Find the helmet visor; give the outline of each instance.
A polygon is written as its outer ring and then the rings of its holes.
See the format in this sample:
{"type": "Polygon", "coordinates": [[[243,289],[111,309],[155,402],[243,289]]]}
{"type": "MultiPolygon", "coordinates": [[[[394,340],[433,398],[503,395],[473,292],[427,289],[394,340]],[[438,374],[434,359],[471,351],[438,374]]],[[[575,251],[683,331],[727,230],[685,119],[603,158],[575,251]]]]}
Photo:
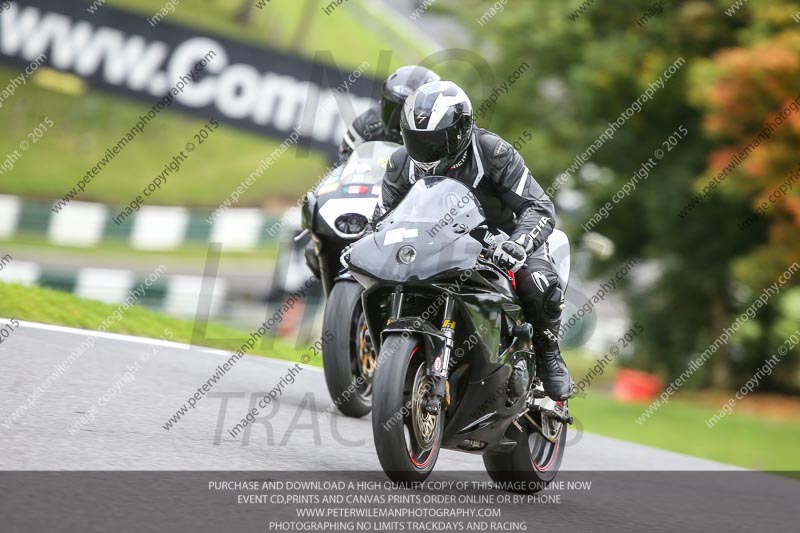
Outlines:
{"type": "Polygon", "coordinates": [[[456,155],[459,147],[459,142],[456,133],[453,129],[443,130],[412,130],[403,128],[402,133],[405,147],[410,157],[415,161],[423,163],[429,163],[438,161],[444,158],[456,155]]]}
{"type": "Polygon", "coordinates": [[[402,108],[404,102],[395,100],[384,95],[380,100],[381,114],[381,119],[387,131],[400,132],[400,115],[402,108]]]}

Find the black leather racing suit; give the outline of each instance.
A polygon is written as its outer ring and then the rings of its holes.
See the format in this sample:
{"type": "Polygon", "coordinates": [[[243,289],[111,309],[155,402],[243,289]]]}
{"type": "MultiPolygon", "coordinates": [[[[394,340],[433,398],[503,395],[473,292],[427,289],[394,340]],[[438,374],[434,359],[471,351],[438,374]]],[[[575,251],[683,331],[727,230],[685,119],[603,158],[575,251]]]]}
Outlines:
{"type": "MultiPolygon", "coordinates": [[[[483,207],[488,225],[501,229],[514,240],[527,233],[533,238],[534,250],[516,276],[517,292],[523,305],[527,320],[534,326],[534,345],[538,353],[555,352],[560,357],[558,346],[558,333],[563,303],[563,293],[546,242],[555,225],[555,215],[553,203],[532,175],[520,154],[508,143],[496,135],[481,128],[475,128],[470,146],[455,163],[443,172],[436,173],[457,180],[470,187],[483,207]]],[[[416,181],[416,170],[405,148],[401,147],[393,154],[388,163],[373,223],[395,207],[416,181]]]]}
{"type": "Polygon", "coordinates": [[[402,144],[402,138],[388,135],[380,116],[380,110],[376,107],[368,109],[355,118],[341,142],[339,149],[339,162],[344,163],[357,146],[365,142],[372,141],[387,141],[402,144]]]}

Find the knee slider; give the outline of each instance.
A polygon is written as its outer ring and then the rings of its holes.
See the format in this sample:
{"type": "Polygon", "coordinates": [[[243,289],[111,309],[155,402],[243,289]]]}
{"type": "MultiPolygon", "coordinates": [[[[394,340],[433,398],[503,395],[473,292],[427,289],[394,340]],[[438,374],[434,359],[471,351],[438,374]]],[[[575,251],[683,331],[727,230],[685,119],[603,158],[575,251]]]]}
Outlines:
{"type": "Polygon", "coordinates": [[[542,264],[540,268],[532,268],[520,291],[520,295],[523,302],[535,308],[537,316],[545,320],[551,320],[560,318],[564,299],[564,295],[556,273],[546,264],[542,264]]]}
{"type": "Polygon", "coordinates": [[[538,259],[534,259],[527,264],[527,269],[529,273],[530,279],[538,292],[542,295],[546,293],[549,287],[558,284],[558,277],[553,268],[552,264],[546,261],[538,259]]]}
{"type": "Polygon", "coordinates": [[[564,294],[557,280],[556,282],[551,285],[544,294],[543,305],[545,312],[553,318],[560,318],[564,305],[564,294]]]}

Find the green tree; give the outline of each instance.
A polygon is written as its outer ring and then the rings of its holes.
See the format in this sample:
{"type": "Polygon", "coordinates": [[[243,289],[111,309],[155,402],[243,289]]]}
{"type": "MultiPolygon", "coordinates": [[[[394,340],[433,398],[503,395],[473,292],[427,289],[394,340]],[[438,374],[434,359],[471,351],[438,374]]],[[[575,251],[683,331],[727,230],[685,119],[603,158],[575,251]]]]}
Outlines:
{"type": "MultiPolygon", "coordinates": [[[[741,297],[742,273],[734,267],[765,244],[767,225],[762,219],[742,230],[737,225],[750,214],[754,194],[712,194],[682,218],[679,213],[709,178],[709,157],[724,141],[704,128],[703,86],[714,83],[706,69],[722,50],[750,46],[783,31],[797,32],[790,15],[796,11],[789,2],[770,0],[748,5],[728,17],[729,0],[674,1],[655,13],[652,1],[596,2],[576,18],[574,11],[581,3],[577,0],[561,3],[533,0],[506,4],[503,11],[481,26],[476,21],[488,9],[485,2],[460,3],[452,12],[460,14],[466,27],[474,29],[475,46],[490,58],[500,83],[524,61],[532,67],[499,100],[492,118],[477,122],[512,139],[527,128],[534,138],[520,150],[536,176],[545,186],[562,181],[555,198],[567,191],[579,192],[586,200],[583,210],[562,214],[562,224],[569,228],[573,241],[584,233],[583,225],[652,157],[657,164],[629,195],[614,205],[608,216],[591,229],[611,237],[617,247],[610,268],[632,256],[656,260],[662,274],[651,287],[628,293],[632,312],[645,326],[634,364],[672,377],[684,370],[689,359],[704,351],[750,302],[741,297]],[[637,99],[642,105],[591,156],[589,161],[570,171],[577,155],[584,153],[637,99]],[[682,59],[682,66],[644,102],[641,95],[682,59]],[[689,133],[671,146],[669,138],[683,126],[689,133]],[[663,159],[653,157],[656,149],[664,150],[663,159]]],[[[768,311],[714,356],[712,364],[696,382],[726,387],[738,382],[765,353],[758,349],[775,319],[768,311]]],[[[774,262],[786,268],[785,256],[774,262]]],[[[745,92],[738,104],[748,105],[745,92]]],[[[762,288],[753,281],[751,292],[762,288]]]]}

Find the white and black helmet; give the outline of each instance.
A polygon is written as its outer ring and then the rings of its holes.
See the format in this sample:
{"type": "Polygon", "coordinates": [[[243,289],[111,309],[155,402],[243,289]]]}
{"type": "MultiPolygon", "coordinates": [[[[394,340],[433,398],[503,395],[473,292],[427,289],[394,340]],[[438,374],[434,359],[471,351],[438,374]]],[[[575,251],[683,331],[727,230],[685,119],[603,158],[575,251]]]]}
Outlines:
{"type": "Polygon", "coordinates": [[[439,81],[423,85],[406,99],[400,121],[402,135],[407,152],[418,168],[430,174],[442,163],[446,164],[455,160],[469,145],[474,125],[472,105],[466,93],[454,83],[447,81],[439,81]]]}

